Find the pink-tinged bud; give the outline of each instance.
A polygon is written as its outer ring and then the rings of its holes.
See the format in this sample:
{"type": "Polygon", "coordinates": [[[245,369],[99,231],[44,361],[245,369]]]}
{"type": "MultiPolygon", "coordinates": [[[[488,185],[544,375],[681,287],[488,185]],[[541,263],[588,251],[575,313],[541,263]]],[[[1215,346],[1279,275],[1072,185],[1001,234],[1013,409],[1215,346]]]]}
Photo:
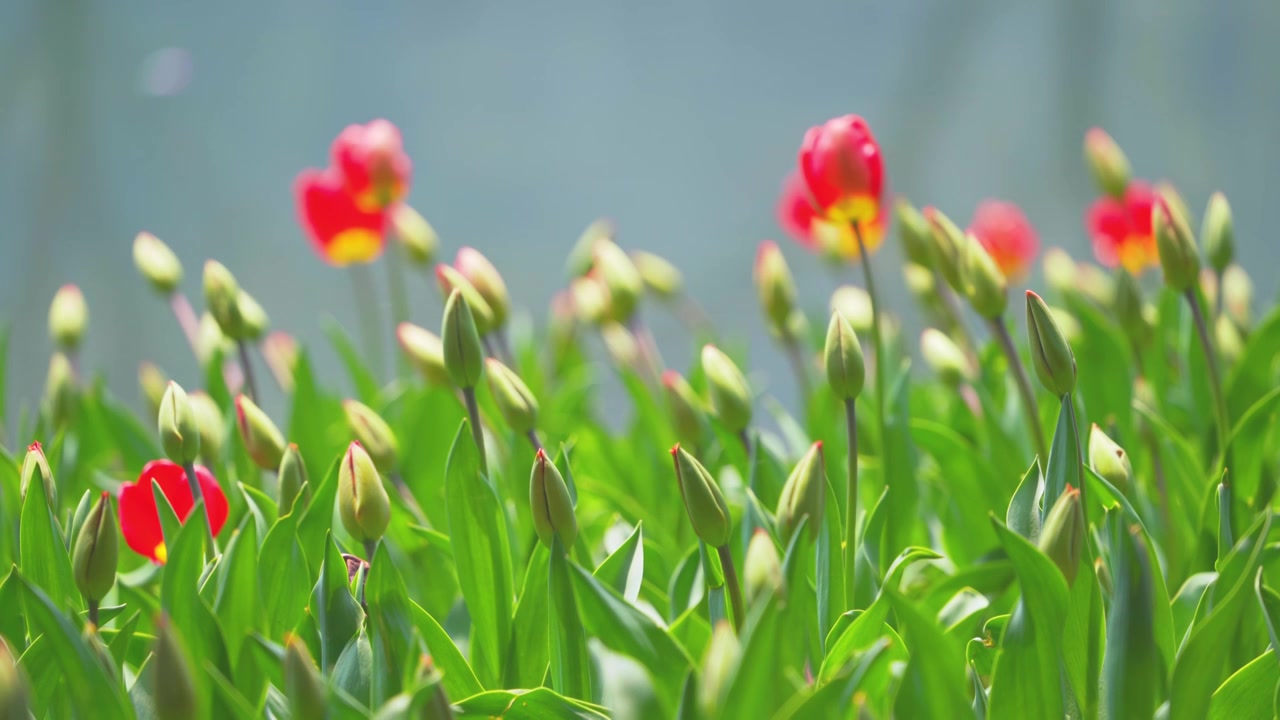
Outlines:
{"type": "Polygon", "coordinates": [[[334,141],[331,151],[333,164],[341,173],[347,193],[355,199],[358,207],[364,211],[376,211],[386,208],[403,199],[408,194],[412,167],[410,160],[404,151],[401,133],[395,125],[384,119],[376,119],[364,125],[351,125],[345,128],[334,141]]]}
{"type": "Polygon", "coordinates": [[[960,293],[964,293],[964,286],[962,270],[962,251],[965,246],[964,234],[954,222],[942,212],[933,207],[925,207],[923,215],[929,226],[933,249],[934,267],[941,273],[953,290],[960,293]]]}
{"type": "Polygon", "coordinates": [[[269,334],[262,342],[261,349],[264,359],[277,382],[286,393],[292,393],[295,384],[294,375],[299,357],[299,348],[296,339],[292,336],[282,331],[276,331],[269,334]]]}
{"type": "Polygon", "coordinates": [[[610,317],[612,313],[608,289],[600,279],[594,274],[588,274],[573,280],[568,292],[571,299],[571,306],[578,318],[588,323],[597,324],[602,323],[610,317]]]}
{"type": "Polygon", "coordinates": [[[135,238],[133,246],[133,259],[138,271],[152,286],[158,293],[167,296],[176,290],[183,278],[183,268],[177,257],[167,245],[153,234],[141,231],[135,238]]]}
{"type": "Polygon", "coordinates": [[[390,222],[396,238],[405,250],[406,257],[415,265],[424,266],[430,264],[436,253],[440,241],[435,230],[419,212],[405,203],[399,203],[390,210],[390,222]]]}
{"type": "Polygon", "coordinates": [[[29,444],[22,466],[20,474],[20,498],[25,500],[28,490],[34,482],[40,482],[44,487],[45,494],[51,508],[57,510],[57,487],[41,443],[37,441],[29,444]]]}
{"type": "Polygon", "coordinates": [[[1131,176],[1130,164],[1120,147],[1103,129],[1095,127],[1086,132],[1084,147],[1086,158],[1100,191],[1117,199],[1123,197],[1131,176]]]}
{"type": "Polygon", "coordinates": [[[397,327],[396,334],[401,350],[428,383],[440,386],[450,386],[449,376],[445,367],[442,341],[438,336],[422,327],[406,322],[397,327]]]}
{"type": "Polygon", "coordinates": [[[634,265],[640,274],[646,288],[657,296],[663,298],[671,298],[679,294],[683,288],[683,277],[678,268],[666,259],[655,254],[643,251],[632,251],[630,255],[634,265]]]}
{"type": "Polygon", "coordinates": [[[488,305],[493,315],[493,327],[501,327],[507,319],[510,301],[508,291],[502,276],[488,259],[478,251],[470,247],[462,247],[457,253],[454,266],[471,284],[488,305]]]}
{"type": "Polygon", "coordinates": [[[716,481],[701,463],[678,444],[671,449],[679,489],[691,523],[696,535],[709,546],[719,548],[728,542],[731,529],[731,519],[727,505],[716,481]]]}
{"type": "Polygon", "coordinates": [[[586,274],[592,270],[594,263],[596,245],[602,240],[611,240],[616,234],[616,227],[610,219],[596,219],[582,233],[570,252],[567,261],[567,270],[570,278],[575,278],[586,274]]]}
{"type": "Polygon", "coordinates": [[[65,350],[74,350],[79,344],[84,334],[88,320],[88,309],[83,295],[79,287],[73,284],[62,285],[56,293],[51,304],[48,318],[50,335],[56,346],[65,350]]]}
{"type": "Polygon", "coordinates": [[[457,289],[465,300],[479,336],[486,335],[490,330],[498,326],[493,310],[481,294],[461,272],[449,265],[437,264],[435,271],[438,286],[444,298],[447,302],[453,291],[457,289]]]}
{"type": "Polygon", "coordinates": [[[788,337],[788,321],[796,310],[796,288],[791,272],[777,243],[767,239],[758,246],[753,272],[753,276],[761,305],[770,331],[777,337],[788,337]]]}
{"type": "Polygon", "coordinates": [[[263,411],[250,399],[242,394],[235,398],[236,424],[248,455],[262,470],[276,470],[279,466],[285,447],[285,441],[279,429],[263,411]]]}
{"type": "Polygon", "coordinates": [[[609,291],[611,318],[621,323],[627,323],[635,312],[643,292],[644,286],[639,272],[627,254],[611,240],[605,239],[595,243],[595,269],[599,274],[599,279],[609,291]]]}
{"type": "Polygon", "coordinates": [[[558,536],[562,545],[567,549],[573,546],[577,538],[578,528],[572,501],[565,480],[556,466],[548,458],[544,450],[539,449],[536,454],[530,481],[530,502],[536,533],[540,541],[548,548],[552,547],[553,539],[558,536]]]}
{"type": "Polygon", "coordinates": [[[352,441],[341,461],[338,479],[339,483],[337,501],[340,515],[344,528],[359,542],[375,542],[382,538],[390,521],[390,500],[373,461],[358,441],[352,441]]]}

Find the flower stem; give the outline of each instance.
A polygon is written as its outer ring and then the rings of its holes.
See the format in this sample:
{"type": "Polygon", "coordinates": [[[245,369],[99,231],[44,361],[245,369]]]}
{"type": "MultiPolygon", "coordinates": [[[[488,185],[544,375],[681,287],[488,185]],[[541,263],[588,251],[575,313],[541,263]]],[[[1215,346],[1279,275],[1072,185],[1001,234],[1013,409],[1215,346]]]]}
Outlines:
{"type": "Polygon", "coordinates": [[[887,447],[886,390],[886,377],[885,356],[880,314],[880,305],[866,248],[859,222],[853,221],[852,228],[858,247],[867,293],[871,304],[874,363],[874,381],[876,396],[877,427],[881,451],[882,474],[887,485],[893,477],[893,471],[887,447]]]}
{"type": "Polygon", "coordinates": [[[812,385],[801,339],[789,332],[782,342],[796,380],[797,388],[801,398],[801,407],[806,413],[812,391],[812,385]]]}
{"type": "Polygon", "coordinates": [[[628,321],[629,329],[635,338],[639,347],[641,356],[653,380],[659,384],[664,363],[654,337],[637,312],[628,321]]]}
{"type": "Polygon", "coordinates": [[[366,540],[363,544],[366,557],[366,563],[359,587],[359,602],[362,608],[367,612],[366,591],[368,576],[372,566],[372,559],[376,551],[377,544],[376,541],[366,540]]]}
{"type": "Polygon", "coordinates": [[[1202,349],[1204,353],[1209,376],[1209,382],[1215,408],[1219,459],[1218,467],[1227,467],[1229,463],[1229,441],[1231,428],[1228,410],[1225,401],[1217,358],[1207,326],[1203,309],[1195,288],[1190,288],[1185,294],[1189,303],[1202,349]]]}
{"type": "Polygon", "coordinates": [[[202,355],[199,345],[199,321],[189,301],[183,293],[176,290],[169,295],[169,304],[194,355],[199,359],[202,355]]]}
{"type": "Polygon", "coordinates": [[[236,343],[244,379],[244,387],[250,400],[258,403],[259,399],[254,373],[251,364],[247,342],[239,339],[236,343]]]}
{"type": "MultiPolygon", "coordinates": [[[[194,503],[201,503],[204,499],[202,490],[200,486],[195,468],[194,462],[190,462],[183,465],[194,503]]],[[[208,505],[206,503],[203,508],[208,534],[210,557],[215,556],[217,552],[208,505]]]]}
{"type": "Polygon", "coordinates": [[[473,439],[479,454],[480,466],[483,473],[488,476],[487,458],[483,430],[474,387],[462,388],[473,439]]]}
{"type": "Polygon", "coordinates": [[[544,447],[539,438],[536,430],[529,430],[527,436],[531,444],[535,451],[540,450],[544,450],[544,447]]]}
{"type": "Polygon", "coordinates": [[[740,585],[735,566],[727,544],[718,547],[717,551],[724,575],[725,583],[728,589],[734,620],[734,629],[740,633],[745,619],[745,608],[740,585]]]}
{"type": "Polygon", "coordinates": [[[378,303],[369,269],[365,266],[357,264],[350,267],[350,274],[358,312],[358,321],[361,337],[361,341],[375,376],[381,376],[384,371],[384,356],[381,342],[382,332],[382,323],[378,303]]]}
{"type": "Polygon", "coordinates": [[[87,622],[97,628],[99,621],[99,602],[96,600],[87,600],[87,622]]]}
{"type": "Polygon", "coordinates": [[[1047,462],[1049,454],[1034,392],[1025,369],[1002,316],[987,320],[1014,375],[1017,388],[1026,412],[1029,418],[1028,429],[1032,436],[1033,446],[1041,462],[1047,462]]]}
{"type": "Polygon", "coordinates": [[[856,419],[856,401],[852,399],[845,399],[846,427],[847,431],[848,459],[844,561],[845,597],[846,609],[854,609],[856,586],[857,513],[858,505],[858,461],[856,419]]]}

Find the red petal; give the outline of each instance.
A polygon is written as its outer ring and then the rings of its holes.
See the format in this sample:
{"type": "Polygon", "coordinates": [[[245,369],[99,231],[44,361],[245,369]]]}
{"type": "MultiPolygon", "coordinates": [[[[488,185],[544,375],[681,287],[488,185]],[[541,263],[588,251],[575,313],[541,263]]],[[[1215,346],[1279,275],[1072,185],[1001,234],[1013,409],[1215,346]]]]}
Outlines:
{"type": "Polygon", "coordinates": [[[395,125],[384,119],[378,119],[364,125],[351,125],[344,129],[334,141],[331,151],[333,165],[341,172],[346,191],[355,198],[359,206],[367,210],[381,210],[404,198],[408,190],[411,173],[411,162],[404,152],[401,133],[395,125]]]}
{"type": "Polygon", "coordinates": [[[798,172],[792,172],[785,178],[777,210],[779,222],[784,231],[799,243],[807,248],[814,249],[815,243],[812,232],[812,224],[817,217],[806,184],[798,172]]]}
{"type": "Polygon", "coordinates": [[[883,161],[879,146],[866,123],[860,116],[846,115],[828,121],[821,126],[811,128],[805,135],[799,155],[800,169],[818,208],[824,210],[850,196],[867,195],[880,202],[884,184],[883,161]]]}
{"type": "MultiPolygon", "coordinates": [[[[121,531],[127,544],[132,550],[157,562],[156,549],[164,540],[156,502],[152,490],[152,480],[158,483],[161,491],[183,524],[195,506],[184,468],[168,460],[158,460],[147,463],[136,482],[122,484],[119,501],[121,531]]],[[[196,473],[210,518],[214,536],[219,533],[227,520],[229,509],[226,497],[213,475],[206,467],[196,465],[196,473]]]]}
{"type": "Polygon", "coordinates": [[[294,183],[299,222],[306,231],[316,250],[325,261],[338,266],[359,262],[370,262],[380,255],[385,245],[386,211],[362,211],[351,196],[346,193],[341,176],[331,168],[326,170],[308,169],[299,174],[294,183]]]}

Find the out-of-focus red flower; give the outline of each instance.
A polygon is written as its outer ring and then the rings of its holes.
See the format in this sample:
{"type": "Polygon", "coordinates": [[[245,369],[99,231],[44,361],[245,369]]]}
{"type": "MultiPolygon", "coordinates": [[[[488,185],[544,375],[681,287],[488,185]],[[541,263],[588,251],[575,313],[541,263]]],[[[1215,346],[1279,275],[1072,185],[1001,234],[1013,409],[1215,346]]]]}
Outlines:
{"type": "MultiPolygon", "coordinates": [[[[158,483],[162,492],[181,521],[185,523],[194,506],[194,501],[184,469],[179,465],[167,460],[155,460],[145,466],[136,482],[121,485],[118,503],[121,533],[131,549],[158,564],[166,563],[167,555],[159,514],[152,490],[152,479],[158,483]]],[[[216,479],[208,469],[196,464],[195,469],[215,536],[220,532],[228,517],[228,502],[216,479]]]]}
{"type": "Polygon", "coordinates": [[[845,115],[809,129],[804,138],[799,154],[799,168],[815,210],[824,220],[836,225],[858,225],[861,230],[880,223],[884,178],[883,160],[879,146],[865,121],[857,115],[845,115]]]}
{"type": "MultiPolygon", "coordinates": [[[[827,219],[816,210],[803,177],[799,172],[792,172],[785,179],[778,207],[779,222],[784,231],[796,241],[809,250],[843,258],[858,258],[858,246],[849,222],[833,222],[827,219]]],[[[871,220],[860,224],[863,241],[870,253],[882,243],[884,228],[882,215],[877,213],[871,220]]]]}
{"type": "Polygon", "coordinates": [[[998,200],[986,200],[978,205],[968,231],[975,235],[1007,279],[1017,281],[1024,278],[1039,249],[1037,233],[1021,209],[1015,204],[998,200]]]}
{"type": "Polygon", "coordinates": [[[384,210],[365,211],[360,208],[353,197],[346,192],[341,174],[332,168],[321,170],[312,168],[302,171],[295,181],[295,193],[300,224],[304,227],[318,254],[331,265],[338,266],[372,262],[380,256],[385,246],[387,214],[384,210]]]}
{"type": "Polygon", "coordinates": [[[1160,262],[1152,226],[1152,213],[1156,196],[1151,186],[1141,181],[1132,181],[1126,188],[1123,198],[1099,197],[1086,212],[1085,224],[1092,240],[1095,254],[1100,263],[1111,268],[1122,266],[1135,275],[1160,262]]]}
{"type": "Polygon", "coordinates": [[[336,137],[331,150],[333,164],[341,173],[348,193],[354,197],[357,206],[364,211],[383,210],[404,198],[408,192],[411,175],[411,161],[404,152],[401,133],[395,125],[384,119],[377,119],[363,125],[349,125],[336,137]]]}

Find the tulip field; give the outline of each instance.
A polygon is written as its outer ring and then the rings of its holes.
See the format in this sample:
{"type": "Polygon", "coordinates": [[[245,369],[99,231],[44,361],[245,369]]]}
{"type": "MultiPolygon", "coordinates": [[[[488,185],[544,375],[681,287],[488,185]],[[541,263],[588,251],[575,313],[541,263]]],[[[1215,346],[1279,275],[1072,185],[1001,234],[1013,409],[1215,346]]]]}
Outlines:
{"type": "MultiPolygon", "coordinates": [[[[829,307],[804,307],[779,243],[759,240],[751,281],[773,344],[751,350],[787,360],[778,378],[756,372],[741,339],[720,332],[677,267],[599,221],[565,242],[565,285],[546,312],[507,292],[504,258],[449,244],[409,202],[415,169],[390,121],[349,126],[335,138],[327,168],[300,171],[294,186],[299,240],[337,275],[387,263],[386,286],[358,274],[360,325],[329,331],[329,347],[302,347],[217,259],[178,257],[159,237],[140,231],[131,248],[138,272],[173,311],[172,342],[190,347],[201,373],[177,382],[145,363],[138,388],[110,387],[80,357],[95,299],[64,285],[48,310],[52,357],[43,395],[12,387],[0,429],[0,719],[483,718],[537,719],[1082,718],[1255,719],[1280,717],[1280,522],[1273,528],[1280,470],[1280,310],[1254,301],[1250,276],[1236,262],[1232,212],[1225,196],[1182,199],[1173,183],[1140,181],[1117,142],[1098,128],[1085,136],[1083,160],[1096,180],[1097,201],[1078,209],[1091,258],[1042,247],[1031,217],[1010,202],[986,200],[965,225],[885,191],[893,168],[864,119],[849,114],[808,130],[778,201],[779,232],[834,265],[829,307]],[[909,288],[927,327],[913,330],[879,292],[890,284],[909,288]],[[403,287],[424,279],[440,287],[440,303],[408,308],[403,287]],[[659,346],[645,318],[674,315],[684,338],[659,346]],[[342,359],[330,378],[316,371],[319,352],[342,359]],[[897,243],[907,261],[898,267],[876,249],[897,243]]],[[[3,335],[2,347],[41,347],[41,339],[3,335]]]]}

